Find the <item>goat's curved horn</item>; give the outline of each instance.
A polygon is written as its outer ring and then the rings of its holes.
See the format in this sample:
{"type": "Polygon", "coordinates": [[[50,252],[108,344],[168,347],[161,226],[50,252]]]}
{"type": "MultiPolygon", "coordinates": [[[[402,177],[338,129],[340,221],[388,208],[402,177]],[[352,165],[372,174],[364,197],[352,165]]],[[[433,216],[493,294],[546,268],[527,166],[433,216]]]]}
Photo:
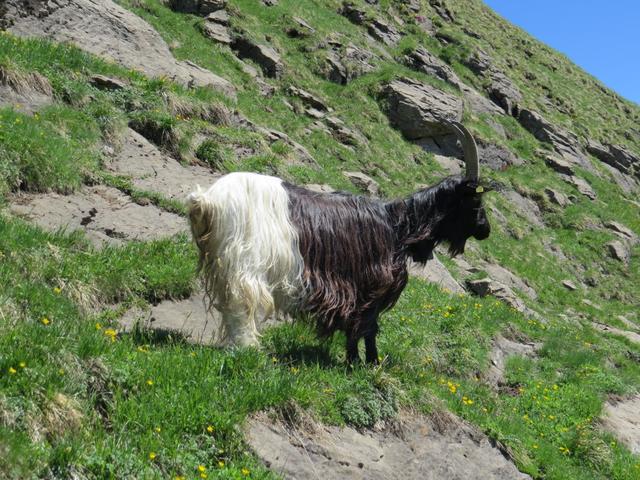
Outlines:
{"type": "Polygon", "coordinates": [[[447,122],[448,126],[454,131],[462,146],[466,168],[466,176],[468,179],[477,181],[479,178],[479,159],[477,146],[473,137],[467,128],[459,122],[447,122]]]}

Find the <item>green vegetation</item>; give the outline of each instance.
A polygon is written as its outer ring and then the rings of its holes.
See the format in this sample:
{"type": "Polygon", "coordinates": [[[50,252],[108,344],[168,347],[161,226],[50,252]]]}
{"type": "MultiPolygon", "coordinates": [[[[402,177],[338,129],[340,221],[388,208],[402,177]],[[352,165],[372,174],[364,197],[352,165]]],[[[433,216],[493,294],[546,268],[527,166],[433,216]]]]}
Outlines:
{"type": "MultiPolygon", "coordinates": [[[[633,247],[629,266],[606,257],[604,245],[615,237],[600,224],[614,219],[640,234],[640,218],[628,195],[610,181],[609,173],[594,161],[595,173],[579,171],[597,193],[597,201],[589,201],[547,167],[539,150],[546,148],[511,118],[465,112],[465,121],[481,138],[507,148],[525,161],[520,167],[486,173],[497,183],[537,202],[546,227],[534,227],[510,201],[495,192],[486,196],[493,227],[491,238],[466,252],[468,259],[498,263],[524,279],[539,293],[536,300],[525,299],[546,321],[533,320],[494,300],[455,295],[413,279],[395,308],[383,316],[379,343],[382,366],[346,369],[342,336],[320,343],[309,326],[301,322],[267,330],[260,349],[225,350],[188,344],[180,335],[160,336],[151,331],[122,332],[117,320],[128,308],[188,297],[196,290],[196,254],[187,235],[155,242],[133,242],[119,247],[93,248],[82,234],[46,233],[7,213],[0,213],[0,478],[174,478],[276,478],[248,451],[241,428],[248,415],[270,408],[283,413],[301,407],[323,422],[367,428],[405,408],[426,414],[446,408],[479,427],[510,454],[520,469],[538,479],[640,479],[640,459],[599,428],[598,419],[607,396],[634,394],[640,385],[640,345],[592,329],[593,320],[621,326],[620,313],[637,322],[640,246],[633,247]],[[497,335],[541,343],[537,357],[509,359],[505,385],[494,388],[481,381],[488,368],[492,340],[497,335]],[[576,198],[564,210],[546,201],[547,186],[576,198]],[[565,279],[589,279],[589,286],[570,293],[561,283],[565,279]],[[555,244],[565,261],[550,252],[548,244],[555,244]],[[507,135],[498,134],[492,123],[500,123],[507,135]]],[[[283,0],[270,9],[253,0],[229,0],[233,28],[277,47],[287,68],[281,80],[264,79],[278,90],[265,97],[229,49],[202,37],[199,17],[172,12],[159,0],[120,0],[159,31],[178,59],[189,59],[231,81],[238,89],[237,101],[207,89],[190,89],[105,62],[72,46],[0,34],[0,71],[24,80],[36,72],[50,84],[55,102],[32,115],[15,105],[0,109],[0,202],[4,205],[18,191],[72,193],[86,184],[99,183],[115,187],[135,200],[146,199],[165,210],[184,215],[184,206],[157,193],[136,189],[131,179],[105,170],[104,145],[117,149],[126,125],[136,129],[183,164],[198,163],[219,171],[255,170],[300,183],[327,183],[337,189],[356,190],[341,172],[360,169],[377,180],[384,196],[401,196],[443,175],[433,158],[390,128],[378,97],[381,83],[405,75],[460,95],[453,86],[403,67],[392,59],[420,44],[447,61],[463,80],[481,90],[482,82],[461,61],[477,47],[485,49],[521,88],[527,104],[577,133],[622,144],[639,152],[638,141],[624,135],[640,118],[640,108],[617,97],[559,55],[494,16],[478,1],[449,0],[458,23],[435,22],[451,41],[445,46],[416,26],[399,1],[381,0],[380,10],[358,1],[373,16],[392,7],[408,18],[403,41],[385,51],[367,42],[362,29],[336,13],[341,1],[283,0]],[[322,61],[317,45],[339,30],[343,42],[374,50],[374,70],[342,87],[318,76],[322,61]],[[347,126],[364,134],[366,145],[346,147],[302,113],[301,101],[287,93],[291,84],[317,94],[347,126]],[[234,122],[235,111],[255,124],[282,131],[309,151],[319,166],[301,163],[291,142],[273,141],[234,122]],[[284,31],[293,16],[303,17],[316,31],[308,38],[289,38],[284,31]],[[99,90],[90,81],[92,74],[110,75],[126,82],[121,90],[99,90]],[[480,39],[464,34],[463,27],[480,33],[480,39]]]]}

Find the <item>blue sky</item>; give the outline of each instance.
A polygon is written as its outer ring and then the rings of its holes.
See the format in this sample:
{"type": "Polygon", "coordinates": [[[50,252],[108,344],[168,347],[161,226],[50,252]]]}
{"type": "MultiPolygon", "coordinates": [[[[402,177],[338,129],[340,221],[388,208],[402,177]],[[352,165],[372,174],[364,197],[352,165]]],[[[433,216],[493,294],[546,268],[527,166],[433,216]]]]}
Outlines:
{"type": "Polygon", "coordinates": [[[575,63],[624,97],[640,104],[640,0],[484,0],[492,9],[512,23],[519,26],[536,38],[566,55],[575,63]]]}

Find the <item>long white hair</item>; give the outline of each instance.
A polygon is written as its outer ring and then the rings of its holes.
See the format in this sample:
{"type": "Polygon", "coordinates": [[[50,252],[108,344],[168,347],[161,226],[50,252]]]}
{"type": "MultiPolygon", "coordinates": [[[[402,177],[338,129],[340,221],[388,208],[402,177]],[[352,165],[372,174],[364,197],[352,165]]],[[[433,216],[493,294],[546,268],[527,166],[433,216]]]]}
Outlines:
{"type": "Polygon", "coordinates": [[[202,274],[209,309],[215,308],[221,311],[223,316],[222,327],[218,334],[219,340],[241,345],[255,344],[257,340],[256,316],[260,315],[262,320],[277,309],[286,311],[294,307],[303,290],[302,283],[303,260],[299,251],[297,231],[289,219],[289,199],[280,179],[251,173],[232,173],[223,177],[205,192],[199,187],[187,197],[187,207],[193,237],[199,250],[199,268],[202,274]]]}

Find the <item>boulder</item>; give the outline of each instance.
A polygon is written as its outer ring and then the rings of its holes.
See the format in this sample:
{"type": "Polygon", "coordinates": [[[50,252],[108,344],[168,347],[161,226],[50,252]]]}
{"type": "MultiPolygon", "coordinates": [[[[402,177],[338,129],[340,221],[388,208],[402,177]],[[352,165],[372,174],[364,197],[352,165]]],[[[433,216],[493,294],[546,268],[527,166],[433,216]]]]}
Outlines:
{"type": "Polygon", "coordinates": [[[494,70],[490,74],[490,83],[487,90],[491,99],[504,110],[506,114],[510,115],[517,116],[519,105],[522,101],[522,95],[516,85],[502,72],[494,70]]]}
{"type": "Polygon", "coordinates": [[[622,242],[615,240],[606,244],[606,247],[609,254],[613,259],[620,261],[624,263],[627,263],[630,257],[630,254],[626,246],[622,242]]]}
{"type": "Polygon", "coordinates": [[[434,258],[429,260],[425,265],[410,261],[408,265],[409,274],[427,281],[433,283],[450,292],[457,293],[464,293],[464,289],[462,287],[453,277],[446,267],[442,264],[438,258],[434,254],[434,258]]]}
{"type": "Polygon", "coordinates": [[[344,175],[359,189],[373,196],[378,196],[379,191],[379,187],[377,182],[373,179],[367,175],[361,172],[343,172],[344,175]]]}
{"type": "Polygon", "coordinates": [[[499,282],[496,282],[487,277],[476,280],[468,280],[466,283],[470,290],[477,295],[483,297],[489,295],[491,295],[513,308],[521,312],[535,316],[535,313],[527,307],[522,300],[518,298],[512,290],[507,286],[499,282]]]}
{"type": "Polygon", "coordinates": [[[218,10],[224,9],[226,5],[226,0],[169,0],[167,3],[172,10],[183,13],[191,13],[205,15],[218,10]]]}
{"type": "Polygon", "coordinates": [[[289,37],[296,38],[308,37],[315,33],[315,29],[308,24],[305,20],[299,17],[295,16],[292,19],[292,26],[287,28],[286,32],[289,37]]]}
{"type": "Polygon", "coordinates": [[[373,53],[349,43],[343,51],[340,50],[338,45],[336,45],[336,50],[329,51],[325,59],[325,66],[321,69],[320,74],[332,82],[344,85],[350,81],[374,69],[373,61],[376,57],[373,53]]]}
{"type": "Polygon", "coordinates": [[[638,237],[632,230],[625,226],[617,222],[613,221],[608,221],[604,223],[605,227],[613,231],[613,233],[620,237],[633,243],[637,242],[638,237]]]}
{"type": "Polygon", "coordinates": [[[430,4],[439,16],[444,20],[448,22],[453,22],[455,19],[453,14],[446,4],[445,0],[429,0],[430,4]]]}
{"type": "Polygon", "coordinates": [[[628,175],[633,175],[640,180],[640,156],[633,153],[624,147],[617,145],[608,144],[604,145],[592,140],[588,140],[586,147],[587,151],[603,162],[615,168],[621,172],[628,175]]]}
{"type": "Polygon", "coordinates": [[[356,146],[361,145],[366,145],[369,141],[361,133],[347,127],[345,125],[343,121],[335,117],[326,117],[325,121],[330,130],[331,135],[338,141],[346,145],[356,146]]]}
{"type": "Polygon", "coordinates": [[[478,147],[480,161],[482,165],[485,165],[494,170],[500,171],[504,170],[512,165],[523,165],[523,160],[517,157],[509,150],[498,145],[485,143],[480,140],[478,147]]]}
{"type": "Polygon", "coordinates": [[[324,101],[317,96],[304,90],[294,86],[291,86],[287,89],[290,95],[298,97],[302,102],[311,107],[317,110],[323,111],[325,112],[330,110],[327,106],[324,101]]]}
{"type": "Polygon", "coordinates": [[[399,32],[394,27],[380,19],[374,19],[367,25],[367,30],[372,37],[386,45],[395,45],[400,40],[401,36],[399,32]]]}
{"type": "Polygon", "coordinates": [[[284,70],[284,66],[278,53],[271,47],[253,42],[251,39],[244,37],[238,37],[232,42],[231,46],[237,53],[240,58],[247,58],[252,60],[258,64],[266,76],[273,78],[280,78],[284,70]]]}
{"type": "Polygon", "coordinates": [[[546,157],[545,162],[550,168],[559,173],[571,176],[574,174],[574,170],[572,164],[571,164],[563,159],[558,157],[554,155],[550,155],[546,157]]]}
{"type": "Polygon", "coordinates": [[[443,125],[443,121],[461,121],[464,104],[460,98],[431,86],[417,81],[405,78],[392,81],[385,86],[382,93],[387,102],[387,113],[392,124],[398,128],[407,138],[412,140],[450,133],[447,128],[443,125]]]}
{"type": "Polygon", "coordinates": [[[587,197],[592,200],[596,200],[597,196],[595,192],[588,182],[580,177],[574,176],[562,176],[564,180],[571,184],[575,186],[578,191],[583,195],[587,197]]]}
{"type": "Polygon", "coordinates": [[[229,13],[225,10],[220,10],[213,12],[206,16],[205,20],[223,25],[228,26],[230,22],[230,18],[229,13]]]}
{"type": "Polygon", "coordinates": [[[542,218],[542,214],[536,202],[514,190],[510,190],[503,192],[501,192],[514,209],[518,215],[525,219],[530,225],[542,228],[545,226],[542,218]]]}
{"type": "Polygon", "coordinates": [[[326,79],[335,83],[343,85],[347,83],[350,79],[346,68],[337,54],[333,52],[329,52],[325,58],[325,64],[322,72],[326,79]]]}
{"type": "Polygon", "coordinates": [[[572,291],[576,291],[578,287],[570,280],[566,279],[564,280],[562,280],[562,285],[568,290],[572,291]]]}
{"type": "Polygon", "coordinates": [[[558,154],[571,163],[578,164],[585,168],[591,168],[590,164],[586,158],[579,145],[577,138],[571,133],[550,123],[537,112],[524,108],[520,110],[518,117],[520,124],[539,140],[551,144],[558,154]]]}
{"type": "Polygon", "coordinates": [[[342,6],[339,10],[339,13],[344,16],[348,19],[354,24],[361,25],[365,23],[366,17],[366,11],[357,7],[353,3],[349,2],[344,2],[342,6]]]}
{"type": "Polygon", "coordinates": [[[92,85],[101,90],[119,90],[123,89],[127,86],[127,82],[120,79],[99,74],[94,74],[90,76],[89,81],[92,85]]]}
{"type": "Polygon", "coordinates": [[[411,68],[429,75],[435,76],[455,86],[459,87],[462,83],[460,79],[450,67],[436,56],[431,53],[423,47],[420,46],[402,58],[403,62],[411,68]]]}
{"type": "Polygon", "coordinates": [[[478,75],[483,75],[487,72],[491,70],[493,63],[491,58],[485,51],[481,50],[476,50],[473,54],[464,61],[465,65],[475,73],[478,75]]]}
{"type": "Polygon", "coordinates": [[[42,37],[58,42],[70,42],[87,51],[129,68],[139,70],[149,77],[164,77],[186,86],[203,87],[211,87],[230,96],[235,96],[235,89],[232,84],[209,71],[187,61],[177,61],[171,53],[169,47],[157,31],[141,18],[110,0],[67,0],[56,3],[42,2],[35,5],[33,10],[26,11],[18,0],[10,0],[6,3],[5,18],[13,25],[8,29],[13,34],[26,37],[42,37]]]}
{"type": "Polygon", "coordinates": [[[544,189],[549,201],[563,208],[571,204],[569,197],[562,193],[551,188],[548,187],[544,189]]]}
{"type": "Polygon", "coordinates": [[[227,45],[231,44],[232,38],[228,27],[222,24],[207,20],[202,24],[201,29],[202,33],[207,37],[219,43],[227,45]]]}

